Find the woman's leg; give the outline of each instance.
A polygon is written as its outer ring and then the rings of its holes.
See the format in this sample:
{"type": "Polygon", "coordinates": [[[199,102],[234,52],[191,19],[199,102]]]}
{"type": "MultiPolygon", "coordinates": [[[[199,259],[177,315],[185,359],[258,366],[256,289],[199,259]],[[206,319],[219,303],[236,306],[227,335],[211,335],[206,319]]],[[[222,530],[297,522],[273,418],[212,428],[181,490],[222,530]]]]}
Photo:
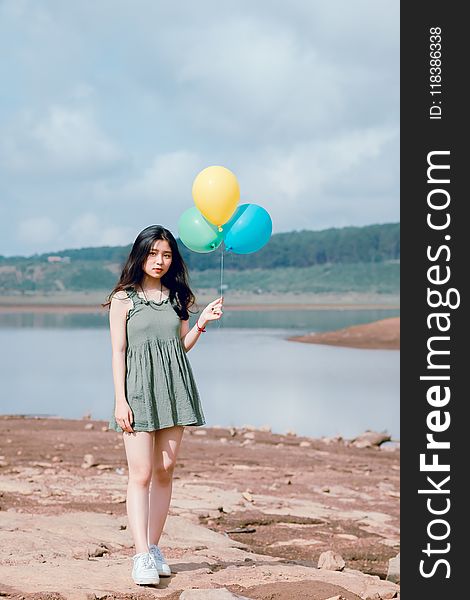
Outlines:
{"type": "Polygon", "coordinates": [[[147,533],[149,506],[149,488],[152,475],[153,445],[153,432],[140,432],[130,433],[124,432],[123,437],[129,471],[127,494],[127,512],[129,525],[134,541],[137,553],[148,552],[147,533]]]}
{"type": "Polygon", "coordinates": [[[148,543],[158,545],[159,541],[168,513],[172,491],[172,480],[178,452],[184,432],[184,426],[173,426],[175,427],[165,428],[154,432],[154,446],[153,471],[150,492],[149,522],[148,531],[148,543]]]}

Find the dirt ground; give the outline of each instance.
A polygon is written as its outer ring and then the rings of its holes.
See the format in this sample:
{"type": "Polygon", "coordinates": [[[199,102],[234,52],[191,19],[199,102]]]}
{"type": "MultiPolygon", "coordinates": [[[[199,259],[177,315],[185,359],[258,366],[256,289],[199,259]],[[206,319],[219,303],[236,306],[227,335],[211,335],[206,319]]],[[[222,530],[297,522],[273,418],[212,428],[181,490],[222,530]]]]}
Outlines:
{"type": "Polygon", "coordinates": [[[196,553],[204,568],[190,575],[192,587],[225,587],[235,593],[262,600],[325,599],[339,595],[346,599],[398,597],[392,582],[385,582],[389,560],[399,553],[399,446],[395,445],[357,449],[349,440],[305,438],[293,434],[272,434],[269,428],[186,427],[174,477],[173,497],[161,544],[174,573],[164,595],[126,592],[129,578],[127,570],[122,584],[95,597],[91,590],[100,588],[102,573],[93,580],[93,569],[104,561],[111,567],[135,553],[127,530],[125,497],[127,466],[121,434],[107,430],[107,422],[85,418],[78,420],[0,416],[0,519],[0,596],[11,598],[178,598],[186,583],[188,552],[196,553]],[[62,588],[49,580],[56,561],[62,561],[62,569],[73,569],[78,557],[69,551],[66,532],[56,536],[54,556],[41,546],[41,535],[46,540],[54,528],[74,527],[76,514],[85,522],[94,520],[113,529],[112,536],[127,535],[126,542],[103,540],[101,556],[86,556],[90,578],[88,595],[73,595],[73,583],[65,581],[62,588]],[[27,586],[24,579],[17,580],[15,553],[18,547],[33,548],[27,562],[34,576],[27,586]],[[329,549],[341,554],[345,562],[344,572],[316,569],[320,554],[329,549]],[[179,541],[179,526],[190,535],[191,526],[200,538],[210,537],[202,544],[179,541]],[[253,574],[231,577],[233,565],[253,566],[253,574]],[[262,577],[254,572],[263,561],[270,569],[262,577]],[[84,466],[84,455],[93,454],[93,466],[84,466]],[[32,532],[28,519],[38,523],[36,532],[32,532]],[[228,553],[238,553],[235,562],[228,553]],[[379,591],[386,585],[387,594],[379,591]]]}

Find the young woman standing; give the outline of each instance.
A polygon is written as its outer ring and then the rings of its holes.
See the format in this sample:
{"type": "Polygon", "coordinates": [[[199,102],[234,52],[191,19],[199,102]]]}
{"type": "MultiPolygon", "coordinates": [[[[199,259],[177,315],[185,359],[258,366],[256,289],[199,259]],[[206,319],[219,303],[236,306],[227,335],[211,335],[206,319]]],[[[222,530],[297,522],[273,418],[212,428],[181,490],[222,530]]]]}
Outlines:
{"type": "Polygon", "coordinates": [[[168,513],[172,491],[172,478],[185,425],[204,426],[205,419],[198,391],[186,353],[193,347],[210,321],[220,319],[222,315],[223,297],[216,299],[204,308],[193,328],[189,329],[189,309],[196,301],[188,283],[188,272],[174,237],[169,230],[157,225],[145,228],[136,238],[119,280],[104,306],[109,306],[113,376],[115,392],[115,410],[108,427],[122,433],[129,470],[126,507],[128,519],[136,550],[133,560],[132,578],[136,584],[159,584],[159,576],[171,576],[171,571],[158,545],[168,513]]]}

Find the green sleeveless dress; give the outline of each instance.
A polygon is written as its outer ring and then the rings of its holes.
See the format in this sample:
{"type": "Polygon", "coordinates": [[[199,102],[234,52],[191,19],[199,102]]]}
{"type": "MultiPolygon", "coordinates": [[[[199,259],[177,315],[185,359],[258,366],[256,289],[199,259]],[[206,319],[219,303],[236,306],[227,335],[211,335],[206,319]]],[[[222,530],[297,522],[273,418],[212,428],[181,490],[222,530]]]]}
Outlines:
{"type": "MultiPolygon", "coordinates": [[[[133,413],[132,428],[136,431],[151,431],[178,425],[202,425],[206,423],[198,391],[193,374],[180,334],[181,321],[172,306],[168,298],[161,304],[151,300],[145,301],[137,293],[133,287],[126,290],[128,296],[133,302],[133,307],[129,309],[126,322],[127,339],[125,388],[127,401],[133,413]]],[[[113,415],[109,422],[109,429],[122,432],[113,415]]]]}

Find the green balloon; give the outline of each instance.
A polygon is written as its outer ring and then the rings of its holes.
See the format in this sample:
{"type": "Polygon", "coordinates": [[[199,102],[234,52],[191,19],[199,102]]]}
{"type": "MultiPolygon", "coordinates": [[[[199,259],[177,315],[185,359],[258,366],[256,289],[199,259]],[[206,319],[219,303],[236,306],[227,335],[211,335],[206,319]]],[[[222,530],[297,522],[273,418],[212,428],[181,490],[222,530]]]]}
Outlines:
{"type": "Polygon", "coordinates": [[[223,242],[223,232],[219,232],[218,227],[209,222],[205,218],[196,207],[191,207],[182,214],[178,222],[178,228],[179,236],[184,245],[195,252],[206,253],[213,251],[223,242]]]}

